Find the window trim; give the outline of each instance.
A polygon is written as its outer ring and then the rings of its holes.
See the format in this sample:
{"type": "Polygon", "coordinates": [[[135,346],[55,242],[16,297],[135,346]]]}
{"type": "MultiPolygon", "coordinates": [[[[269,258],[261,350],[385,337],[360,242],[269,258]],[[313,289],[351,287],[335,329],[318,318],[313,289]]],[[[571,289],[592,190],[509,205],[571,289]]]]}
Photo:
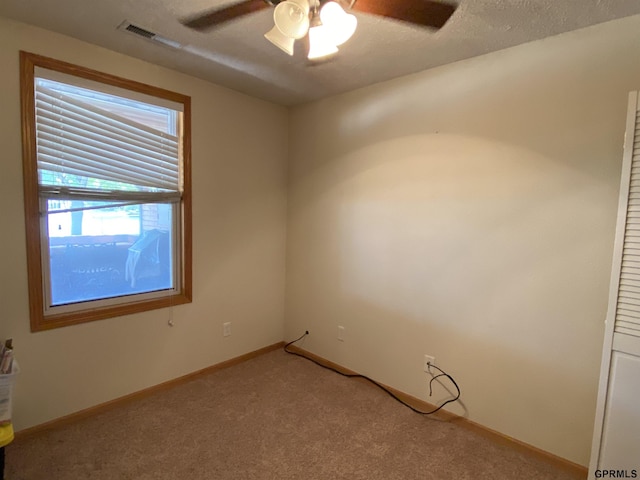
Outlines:
{"type": "Polygon", "coordinates": [[[21,120],[23,155],[23,179],[30,322],[32,332],[40,331],[188,303],[192,302],[192,203],[191,180],[191,105],[189,96],[91,69],[20,50],[20,76],[21,120]],[[34,89],[35,67],[54,71],[179,103],[183,105],[182,139],[183,185],[182,200],[180,204],[180,232],[181,258],[179,292],[158,298],[136,300],[121,304],[86,309],[72,312],[45,315],[44,270],[42,265],[41,226],[38,185],[34,89]]]}

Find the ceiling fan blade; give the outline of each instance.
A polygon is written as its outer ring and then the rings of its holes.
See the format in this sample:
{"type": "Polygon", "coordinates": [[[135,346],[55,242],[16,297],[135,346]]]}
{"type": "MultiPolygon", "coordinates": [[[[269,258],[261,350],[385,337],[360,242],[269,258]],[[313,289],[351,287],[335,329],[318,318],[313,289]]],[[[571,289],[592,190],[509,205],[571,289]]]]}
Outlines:
{"type": "Polygon", "coordinates": [[[456,10],[457,5],[449,3],[429,0],[356,0],[353,6],[353,9],[361,12],[390,18],[418,25],[431,27],[438,29],[442,27],[456,10]]]}
{"type": "Polygon", "coordinates": [[[188,19],[182,22],[187,27],[197,30],[206,30],[214,27],[226,22],[251,13],[267,8],[271,7],[272,4],[266,0],[245,0],[238,3],[231,4],[188,19]]]}

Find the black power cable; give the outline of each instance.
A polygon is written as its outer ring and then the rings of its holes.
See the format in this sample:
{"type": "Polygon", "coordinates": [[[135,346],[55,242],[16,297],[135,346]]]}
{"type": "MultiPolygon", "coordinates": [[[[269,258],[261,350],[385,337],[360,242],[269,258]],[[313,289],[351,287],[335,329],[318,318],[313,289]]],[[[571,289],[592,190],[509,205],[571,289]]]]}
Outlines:
{"type": "Polygon", "coordinates": [[[429,396],[432,396],[432,385],[433,381],[440,377],[445,377],[449,379],[458,391],[454,398],[449,399],[433,410],[428,412],[422,411],[414,407],[403,400],[383,385],[368,377],[360,374],[351,374],[342,372],[332,367],[322,364],[314,359],[302,354],[288,349],[288,347],[301,340],[310,333],[306,330],[303,335],[296,339],[288,343],[284,347],[284,351],[289,354],[298,356],[312,362],[321,367],[339,374],[345,377],[352,378],[361,378],[368,381],[382,390],[390,396],[402,404],[416,413],[423,415],[430,415],[437,412],[449,403],[457,401],[460,397],[461,391],[458,385],[452,377],[440,368],[430,363],[427,365],[431,374],[430,368],[436,368],[440,373],[432,377],[429,383],[429,396]]]}

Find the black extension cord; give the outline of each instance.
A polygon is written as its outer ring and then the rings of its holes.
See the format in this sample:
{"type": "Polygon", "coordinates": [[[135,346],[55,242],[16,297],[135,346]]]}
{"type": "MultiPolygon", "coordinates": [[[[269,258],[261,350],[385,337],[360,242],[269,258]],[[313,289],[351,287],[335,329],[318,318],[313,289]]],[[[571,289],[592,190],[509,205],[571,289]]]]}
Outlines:
{"type": "Polygon", "coordinates": [[[429,396],[432,396],[432,385],[433,381],[440,377],[445,377],[449,379],[458,391],[455,397],[447,400],[439,406],[433,410],[428,412],[422,411],[416,408],[404,401],[383,385],[368,377],[360,374],[350,374],[342,372],[332,367],[323,364],[309,357],[297,352],[289,350],[288,347],[301,340],[310,333],[307,330],[303,335],[296,339],[288,343],[284,346],[284,351],[289,354],[298,356],[312,362],[321,367],[339,374],[345,377],[352,378],[361,378],[366,380],[379,388],[399,402],[416,413],[423,415],[430,415],[436,413],[449,403],[457,401],[460,397],[461,391],[458,385],[452,377],[440,368],[430,363],[428,367],[437,369],[440,373],[432,377],[429,383],[429,396]]]}

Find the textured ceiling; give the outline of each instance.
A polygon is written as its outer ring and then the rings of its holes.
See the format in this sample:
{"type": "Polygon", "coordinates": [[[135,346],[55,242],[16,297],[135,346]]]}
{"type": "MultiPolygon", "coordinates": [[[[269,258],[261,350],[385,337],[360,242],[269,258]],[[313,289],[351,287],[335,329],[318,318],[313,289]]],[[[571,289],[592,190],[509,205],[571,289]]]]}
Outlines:
{"type": "Polygon", "coordinates": [[[204,33],[194,31],[182,26],[180,20],[228,3],[227,0],[0,0],[0,15],[38,26],[193,75],[250,95],[284,105],[295,105],[448,63],[618,18],[640,13],[640,0],[459,0],[459,7],[446,25],[438,32],[404,23],[355,12],[358,19],[358,30],[331,61],[312,65],[305,59],[304,42],[297,42],[294,57],[289,57],[262,37],[273,26],[272,9],[264,9],[204,33]],[[184,45],[178,50],[160,45],[117,29],[124,20],[184,45]]]}

